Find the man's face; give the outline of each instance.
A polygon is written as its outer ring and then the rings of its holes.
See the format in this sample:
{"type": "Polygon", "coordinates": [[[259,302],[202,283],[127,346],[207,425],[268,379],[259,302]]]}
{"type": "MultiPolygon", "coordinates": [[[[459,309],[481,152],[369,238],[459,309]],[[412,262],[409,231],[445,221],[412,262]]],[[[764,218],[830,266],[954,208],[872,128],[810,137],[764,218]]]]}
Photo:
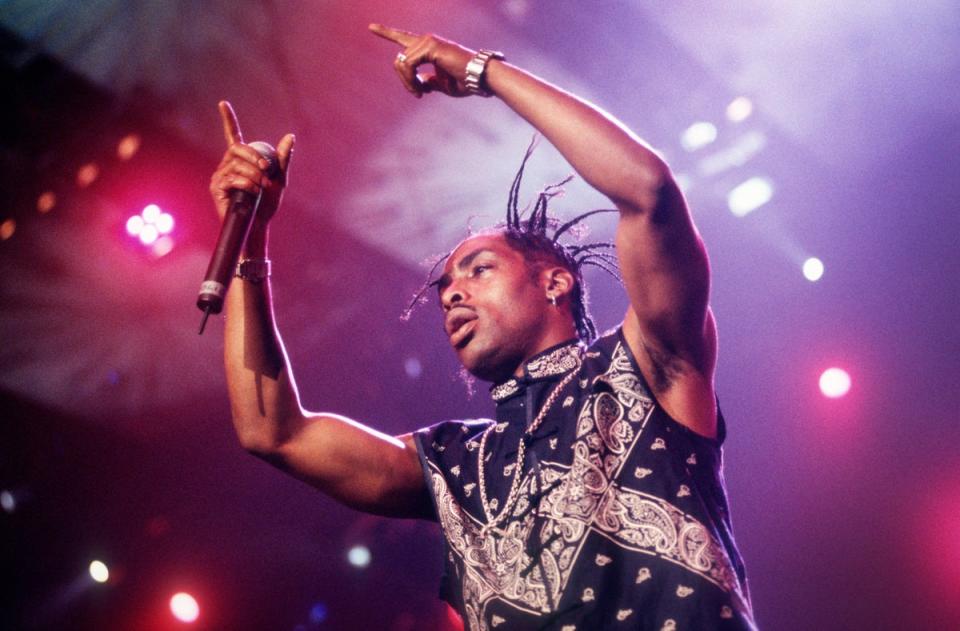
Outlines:
{"type": "Polygon", "coordinates": [[[441,277],[437,282],[441,305],[445,315],[445,331],[461,363],[472,374],[486,381],[500,381],[509,377],[525,360],[539,351],[545,334],[547,301],[545,291],[533,276],[522,254],[511,248],[500,233],[473,237],[462,242],[448,259],[441,277]]]}

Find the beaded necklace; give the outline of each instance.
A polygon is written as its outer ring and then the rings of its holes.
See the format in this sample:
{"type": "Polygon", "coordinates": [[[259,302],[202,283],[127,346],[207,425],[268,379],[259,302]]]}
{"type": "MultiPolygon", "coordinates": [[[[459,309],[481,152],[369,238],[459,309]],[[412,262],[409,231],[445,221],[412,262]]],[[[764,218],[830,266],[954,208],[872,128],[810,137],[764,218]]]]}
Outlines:
{"type": "Polygon", "coordinates": [[[488,501],[484,473],[484,456],[488,435],[495,429],[496,423],[485,429],[481,437],[478,455],[478,478],[481,503],[488,522],[481,528],[481,536],[485,536],[488,530],[494,527],[510,514],[510,510],[519,498],[520,484],[525,455],[527,438],[533,435],[544,419],[561,392],[578,373],[581,363],[579,356],[575,365],[571,370],[552,391],[542,406],[537,416],[525,430],[519,442],[513,478],[507,498],[499,515],[494,516],[493,509],[488,501]]]}

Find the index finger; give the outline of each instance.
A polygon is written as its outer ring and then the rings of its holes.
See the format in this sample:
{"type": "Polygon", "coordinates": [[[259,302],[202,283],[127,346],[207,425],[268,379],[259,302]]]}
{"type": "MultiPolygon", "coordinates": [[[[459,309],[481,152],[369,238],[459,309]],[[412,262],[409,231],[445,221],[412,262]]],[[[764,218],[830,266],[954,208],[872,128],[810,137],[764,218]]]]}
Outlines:
{"type": "Polygon", "coordinates": [[[377,23],[373,23],[368,26],[369,30],[376,35],[405,47],[407,47],[417,40],[418,35],[411,32],[385,26],[377,23]]]}
{"type": "Polygon", "coordinates": [[[224,135],[228,145],[229,146],[243,142],[243,138],[236,115],[231,105],[228,101],[220,101],[218,105],[219,111],[222,119],[224,135]]]}

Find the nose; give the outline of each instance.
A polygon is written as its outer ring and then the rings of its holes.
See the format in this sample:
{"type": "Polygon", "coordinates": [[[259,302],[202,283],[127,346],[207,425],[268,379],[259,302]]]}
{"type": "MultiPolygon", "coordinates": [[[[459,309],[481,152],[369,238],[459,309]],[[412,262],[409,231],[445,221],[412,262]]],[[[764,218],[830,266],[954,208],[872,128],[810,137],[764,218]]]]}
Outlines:
{"type": "Polygon", "coordinates": [[[466,299],[466,294],[462,287],[454,281],[449,286],[445,288],[441,294],[441,303],[444,311],[448,311],[458,304],[464,302],[466,299]]]}

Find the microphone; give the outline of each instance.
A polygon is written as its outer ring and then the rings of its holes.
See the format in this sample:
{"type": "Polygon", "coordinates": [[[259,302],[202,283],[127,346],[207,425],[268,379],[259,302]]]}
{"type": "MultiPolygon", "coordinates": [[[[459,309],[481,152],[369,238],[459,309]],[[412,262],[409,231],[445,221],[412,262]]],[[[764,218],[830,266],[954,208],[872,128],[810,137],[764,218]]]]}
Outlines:
{"type": "MultiPolygon", "coordinates": [[[[196,304],[204,313],[199,332],[202,336],[208,316],[212,313],[217,314],[221,312],[225,295],[235,272],[241,251],[248,234],[260,200],[260,194],[254,194],[238,189],[230,189],[230,203],[222,225],[218,240],[202,283],[196,304]]],[[[266,170],[266,175],[272,179],[278,174],[279,166],[275,148],[266,142],[256,141],[249,145],[270,163],[266,170]]]]}

